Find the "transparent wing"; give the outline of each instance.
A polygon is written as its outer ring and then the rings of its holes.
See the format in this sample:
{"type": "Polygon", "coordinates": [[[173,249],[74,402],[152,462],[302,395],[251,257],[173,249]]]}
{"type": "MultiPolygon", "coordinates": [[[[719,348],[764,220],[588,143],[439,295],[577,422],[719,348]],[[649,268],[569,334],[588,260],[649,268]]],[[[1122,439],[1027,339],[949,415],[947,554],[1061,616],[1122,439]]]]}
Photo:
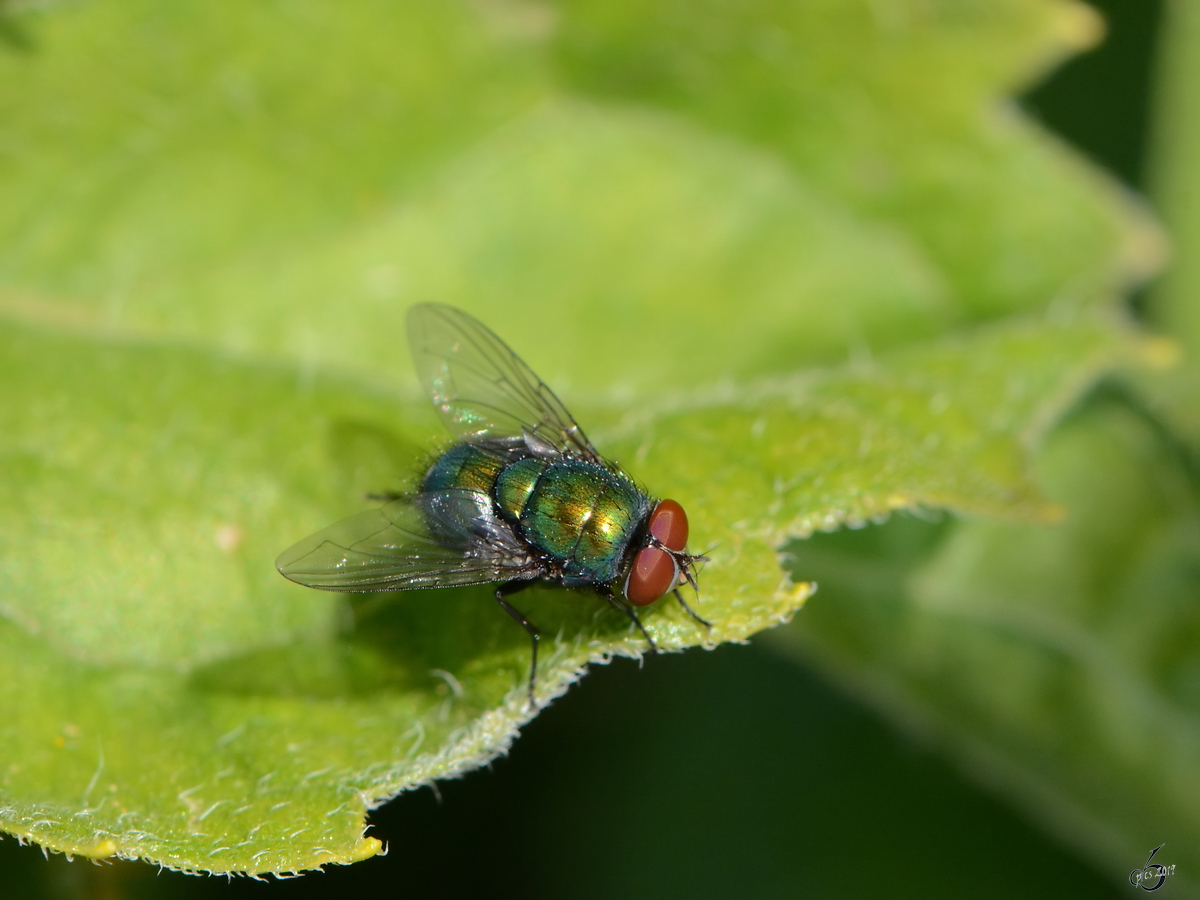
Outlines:
{"type": "Polygon", "coordinates": [[[560,452],[601,463],[600,456],[560,400],[506,344],[476,319],[452,307],[435,304],[423,304],[412,307],[408,314],[408,336],[418,376],[428,390],[443,420],[456,436],[516,438],[548,445],[560,452]]]}
{"type": "Polygon", "coordinates": [[[275,565],[287,579],[314,588],[342,592],[398,590],[477,584],[536,577],[539,567],[505,523],[493,514],[491,501],[485,494],[464,490],[423,492],[396,500],[380,508],[345,518],[280,553],[275,565]]]}

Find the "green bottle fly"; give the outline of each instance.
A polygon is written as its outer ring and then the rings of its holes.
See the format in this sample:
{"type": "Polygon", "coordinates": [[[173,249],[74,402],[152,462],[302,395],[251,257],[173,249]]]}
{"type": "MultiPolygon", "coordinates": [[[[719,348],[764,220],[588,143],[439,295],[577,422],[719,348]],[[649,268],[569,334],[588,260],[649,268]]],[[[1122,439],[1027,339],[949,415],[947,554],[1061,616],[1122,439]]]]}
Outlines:
{"type": "Polygon", "coordinates": [[[382,508],[345,519],[284,551],[275,564],[288,579],[315,588],[338,591],[385,591],[499,582],[494,598],[530,635],[533,650],[529,684],[530,702],[534,702],[539,632],[506,598],[534,581],[596,591],[631,619],[654,648],[654,642],[634,610],[672,592],[689,615],[707,626],[688,606],[677,588],[686,583],[695,588],[694,564],[703,557],[687,554],[688,521],[678,502],[649,498],[620,468],[602,458],[555,395],[500,339],[475,319],[452,307],[430,304],[413,307],[408,316],[410,344],[417,369],[443,419],[458,440],[432,463],[414,493],[396,498],[382,508]]]}

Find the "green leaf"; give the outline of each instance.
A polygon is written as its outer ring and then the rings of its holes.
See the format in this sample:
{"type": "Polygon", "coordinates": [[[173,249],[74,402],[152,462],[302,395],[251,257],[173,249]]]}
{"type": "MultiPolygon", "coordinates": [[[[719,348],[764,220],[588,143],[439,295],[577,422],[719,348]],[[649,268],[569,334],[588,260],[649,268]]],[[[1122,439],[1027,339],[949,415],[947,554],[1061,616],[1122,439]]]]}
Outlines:
{"type": "MultiPolygon", "coordinates": [[[[66,7],[37,22],[41,54],[0,57],[0,110],[8,126],[0,152],[0,308],[23,318],[214,341],[233,350],[408,376],[401,338],[406,303],[437,298],[487,316],[499,304],[516,321],[535,318],[557,332],[587,331],[601,360],[632,343],[643,363],[590,382],[607,390],[778,371],[927,337],[970,318],[1091,304],[1158,262],[1162,238],[1135,206],[995,100],[1012,82],[1096,32],[1083,7],[1021,0],[957,5],[837,3],[675,6],[466,4],[410,0],[343,7],[315,0],[272,6],[234,3],[217,17],[206,4],[130,2],[66,7]],[[642,73],[644,58],[661,66],[613,94],[611,71],[642,73]],[[624,330],[599,327],[614,316],[632,323],[624,330]]],[[[552,343],[538,369],[555,385],[582,378],[573,351],[552,343]]]]}
{"type": "MultiPolygon", "coordinates": [[[[0,338],[0,364],[6,389],[24,402],[4,405],[0,452],[3,456],[4,676],[24,689],[5,693],[1,771],[3,827],[50,847],[87,855],[141,856],[176,867],[217,871],[289,871],[369,856],[379,843],[362,837],[365,809],[400,790],[477,766],[505,748],[532,713],[526,707],[529,639],[497,608],[487,587],[351,601],[288,583],[269,564],[280,548],[361,505],[362,488],[404,486],[435,423],[426,401],[414,410],[378,390],[171,347],[113,344],[10,327],[0,338]]],[[[588,662],[644,652],[644,642],[625,619],[589,595],[537,589],[522,596],[520,606],[545,633],[537,692],[543,703],[564,689],[588,662]]],[[[713,577],[700,608],[717,622],[710,634],[665,603],[644,618],[663,650],[745,637],[790,615],[808,593],[804,584],[737,600],[713,577]]],[[[769,546],[746,554],[774,561],[769,546]]]]}
{"type": "MultiPolygon", "coordinates": [[[[711,633],[665,602],[644,617],[663,650],[737,640],[790,618],[812,589],[782,571],[777,551],[785,538],[926,506],[1034,522],[1051,512],[1026,472],[1027,448],[1099,373],[1141,354],[1129,332],[1096,313],[1111,292],[1154,265],[1160,238],[1136,207],[993,99],[1087,30],[1076,6],[1031,2],[881,5],[657,7],[635,20],[632,5],[403,2],[336,5],[320,0],[212,5],[127,0],[21,14],[36,52],[0,54],[0,314],[0,371],[11,402],[0,407],[0,667],[12,686],[0,703],[0,827],[47,846],[83,855],[140,857],[187,870],[283,872],[360,859],[380,849],[362,834],[367,809],[400,791],[477,766],[506,749],[526,719],[527,639],[482,588],[344,599],[287,584],[269,563],[289,543],[361,507],[363,493],[409,485],[437,440],[429,404],[409,391],[402,317],[410,300],[450,300],[481,316],[560,392],[604,451],[689,510],[696,546],[712,547],[697,606],[711,633]],[[665,69],[643,77],[620,61],[626,48],[665,69]],[[614,88],[605,72],[638,76],[614,88]]],[[[591,595],[531,589],[519,604],[544,633],[538,699],[560,695],[589,662],[644,652],[641,635],[591,595]]]]}
{"type": "Polygon", "coordinates": [[[312,244],[300,258],[240,257],[138,300],[132,297],[124,310],[162,329],[221,336],[236,334],[239,344],[290,358],[395,374],[407,380],[411,366],[401,340],[407,303],[430,298],[451,302],[498,326],[497,310],[513,330],[537,320],[554,334],[588,334],[588,357],[604,364],[580,368],[577,350],[565,342],[541,342],[527,352],[539,373],[553,383],[625,391],[706,381],[715,366],[730,376],[786,370],[803,363],[844,359],[850,345],[883,347],[938,333],[959,318],[936,274],[901,236],[864,221],[812,192],[778,160],[661,115],[563,101],[542,107],[488,138],[389,213],[377,215],[336,239],[312,244]],[[621,355],[638,365],[611,365],[621,355]]]}
{"type": "Polygon", "coordinates": [[[42,15],[21,18],[36,36],[36,54],[0,54],[0,114],[8,124],[0,150],[0,176],[5,202],[0,212],[5,281],[38,292],[51,291],[105,323],[123,321],[143,282],[169,275],[193,274],[235,255],[261,253],[323,235],[385,205],[393,194],[542,98],[549,87],[538,60],[536,21],[523,33],[513,17],[479,15],[464,3],[367,1],[350,10],[321,0],[221,4],[186,2],[164,6],[143,0],[61,5],[42,15]]]}
{"type": "MultiPolygon", "coordinates": [[[[361,834],[365,809],[402,789],[475,766],[504,749],[526,718],[527,638],[492,605],[487,587],[350,601],[287,584],[268,565],[273,550],[343,514],[362,483],[395,485],[431,417],[366,388],[170,347],[111,344],[10,328],[1,343],[5,385],[30,401],[5,407],[3,427],[5,603],[5,675],[25,689],[6,693],[0,776],[5,798],[4,828],[48,846],[83,854],[139,856],[190,870],[286,871],[359,858],[378,849],[361,834]]],[[[1122,351],[1120,334],[1104,328],[1028,326],[909,352],[868,372],[835,374],[805,384],[771,379],[724,396],[683,399],[625,421],[602,442],[648,483],[667,486],[692,509],[695,539],[715,544],[698,609],[715,624],[710,635],[669,604],[658,604],[644,619],[663,649],[741,638],[791,616],[809,588],[789,585],[773,552],[782,533],[925,501],[1028,515],[1038,508],[1020,472],[1018,434],[1122,351]]],[[[588,662],[644,650],[628,623],[594,599],[541,589],[522,597],[521,607],[548,637],[538,679],[542,702],[561,692],[588,662]]]]}
{"type": "Polygon", "coordinates": [[[593,96],[648,100],[716,130],[773,150],[813,185],[855,210],[900,229],[930,258],[964,312],[981,318],[1042,307],[1053,298],[1061,306],[1085,305],[1157,270],[1163,258],[1163,240],[1138,203],[1013,111],[1009,93],[1039,75],[1057,59],[1095,43],[1104,29],[1093,8],[1076,3],[1017,0],[1003,3],[842,0],[802,3],[776,1],[615,4],[606,0],[575,0],[567,4],[556,57],[571,84],[593,96]]]}

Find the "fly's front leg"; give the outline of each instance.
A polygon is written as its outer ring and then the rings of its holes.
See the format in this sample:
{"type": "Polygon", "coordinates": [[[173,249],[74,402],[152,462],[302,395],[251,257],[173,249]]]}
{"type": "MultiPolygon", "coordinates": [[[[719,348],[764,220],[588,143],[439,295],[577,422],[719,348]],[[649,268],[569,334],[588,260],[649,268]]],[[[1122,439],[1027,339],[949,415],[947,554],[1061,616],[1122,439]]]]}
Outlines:
{"type": "Polygon", "coordinates": [[[650,652],[657,653],[657,644],[644,626],[633,607],[623,599],[611,592],[602,590],[601,594],[614,606],[626,615],[637,627],[641,632],[650,646],[650,652]]]}
{"type": "Polygon", "coordinates": [[[495,590],[495,597],[500,606],[517,622],[524,628],[531,638],[532,650],[532,658],[528,689],[531,708],[536,709],[534,694],[540,634],[537,628],[519,611],[506,600],[505,596],[519,591],[529,586],[531,582],[527,580],[507,582],[495,590]]]}
{"type": "Polygon", "coordinates": [[[677,587],[673,592],[676,599],[688,615],[699,624],[711,629],[712,625],[710,622],[700,617],[687,603],[684,599],[680,590],[677,587]]]}

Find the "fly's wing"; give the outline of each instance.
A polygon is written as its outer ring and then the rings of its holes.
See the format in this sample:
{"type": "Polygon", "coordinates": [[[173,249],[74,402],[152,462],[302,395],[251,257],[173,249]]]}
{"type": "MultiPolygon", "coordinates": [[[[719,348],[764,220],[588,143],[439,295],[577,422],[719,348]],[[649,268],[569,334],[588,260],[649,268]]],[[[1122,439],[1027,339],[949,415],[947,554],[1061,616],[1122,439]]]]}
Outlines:
{"type": "Polygon", "coordinates": [[[383,507],[345,518],[287,549],[277,558],[276,567],[287,579],[310,587],[332,591],[359,592],[469,585],[535,577],[539,567],[507,525],[494,515],[489,497],[467,489],[424,492],[392,501],[383,507]]]}
{"type": "Polygon", "coordinates": [[[408,314],[409,341],[418,376],[430,394],[444,422],[456,436],[468,438],[517,438],[600,464],[600,456],[560,400],[506,344],[476,319],[452,307],[436,304],[423,304],[412,307],[408,314]]]}

